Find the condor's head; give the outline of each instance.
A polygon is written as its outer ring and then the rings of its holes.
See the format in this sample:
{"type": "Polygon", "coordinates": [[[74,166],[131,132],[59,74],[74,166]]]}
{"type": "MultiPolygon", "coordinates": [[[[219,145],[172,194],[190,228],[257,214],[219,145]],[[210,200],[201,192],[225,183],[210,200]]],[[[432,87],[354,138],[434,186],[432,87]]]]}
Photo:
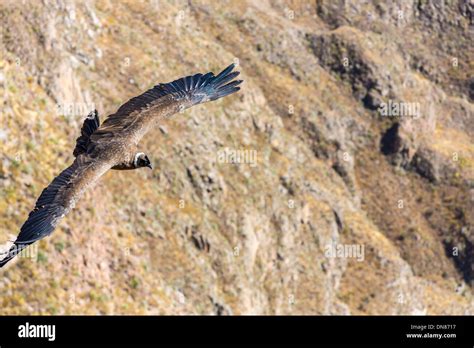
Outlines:
{"type": "Polygon", "coordinates": [[[134,166],[135,168],[148,167],[148,168],[153,169],[150,161],[146,154],[142,152],[140,152],[136,154],[134,158],[134,166]]]}

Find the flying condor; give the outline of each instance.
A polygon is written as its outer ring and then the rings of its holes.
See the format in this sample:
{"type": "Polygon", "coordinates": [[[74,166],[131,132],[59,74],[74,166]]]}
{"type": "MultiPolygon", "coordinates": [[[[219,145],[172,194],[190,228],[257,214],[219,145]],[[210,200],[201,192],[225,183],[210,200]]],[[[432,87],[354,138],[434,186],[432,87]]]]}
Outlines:
{"type": "Polygon", "coordinates": [[[145,167],[152,168],[149,158],[137,148],[141,139],[149,130],[158,125],[161,120],[195,105],[218,99],[239,91],[242,80],[234,80],[240,72],[232,72],[235,66],[233,63],[216,76],[212,73],[189,76],[164,84],[159,84],[141,95],[131,99],[120,107],[117,112],[111,115],[100,125],[98,114],[95,110],[86,117],[73,153],[75,159],[72,165],[59,174],[42,192],[28,218],[21,228],[19,235],[12,246],[0,262],[1,268],[27,246],[51,234],[59,222],[74,206],[87,189],[92,187],[104,173],[110,169],[127,170],[145,167]]]}

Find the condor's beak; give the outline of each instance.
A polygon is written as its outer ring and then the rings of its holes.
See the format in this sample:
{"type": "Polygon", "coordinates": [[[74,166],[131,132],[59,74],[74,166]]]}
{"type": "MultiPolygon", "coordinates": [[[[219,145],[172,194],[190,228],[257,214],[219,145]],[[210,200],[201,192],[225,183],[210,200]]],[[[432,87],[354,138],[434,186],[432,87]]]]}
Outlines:
{"type": "Polygon", "coordinates": [[[151,164],[152,163],[150,163],[145,166],[151,169],[153,169],[152,165],[151,164]]]}

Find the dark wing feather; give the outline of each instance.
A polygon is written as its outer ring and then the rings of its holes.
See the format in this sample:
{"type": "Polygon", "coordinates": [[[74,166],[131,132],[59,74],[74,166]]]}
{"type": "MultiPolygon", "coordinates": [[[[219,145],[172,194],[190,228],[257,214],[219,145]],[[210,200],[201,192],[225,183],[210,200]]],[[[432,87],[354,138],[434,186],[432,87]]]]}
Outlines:
{"type": "Polygon", "coordinates": [[[61,218],[66,212],[68,204],[62,200],[63,196],[62,194],[73,181],[73,177],[79,173],[81,169],[77,161],[58,175],[42,192],[36,203],[35,208],[31,211],[27,220],[23,225],[17,238],[15,243],[22,244],[31,243],[43,238],[51,233],[54,229],[59,218],[61,218]]]}
{"type": "Polygon", "coordinates": [[[240,74],[232,71],[236,65],[232,64],[216,76],[210,72],[206,74],[197,74],[178,79],[169,83],[159,84],[139,96],[131,99],[120,107],[115,114],[110,115],[103,123],[99,129],[92,134],[91,141],[100,141],[101,139],[116,136],[127,136],[133,131],[136,139],[139,139],[147,130],[153,126],[160,117],[166,117],[195,105],[227,96],[241,89],[237,86],[242,82],[241,80],[231,81],[240,74]]]}
{"type": "Polygon", "coordinates": [[[9,252],[7,256],[0,261],[0,268],[14,257],[21,250],[27,246],[51,234],[60,220],[74,207],[76,201],[90,185],[94,183],[110,166],[104,162],[97,163],[82,155],[80,155],[71,166],[66,169],[50,183],[48,187],[44,189],[37,201],[34,209],[30,213],[26,221],[21,228],[20,232],[9,252]]]}

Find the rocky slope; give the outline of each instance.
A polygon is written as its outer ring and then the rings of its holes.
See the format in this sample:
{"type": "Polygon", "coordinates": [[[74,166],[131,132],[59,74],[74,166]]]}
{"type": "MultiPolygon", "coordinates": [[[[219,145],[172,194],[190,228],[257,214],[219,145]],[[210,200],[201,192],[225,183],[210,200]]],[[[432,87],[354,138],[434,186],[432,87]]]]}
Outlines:
{"type": "Polygon", "coordinates": [[[239,95],[196,107],[174,117],[146,137],[141,145],[153,160],[154,171],[109,172],[62,222],[54,234],[0,272],[0,314],[464,314],[474,314],[473,147],[474,128],[472,19],[474,6],[468,1],[447,2],[407,1],[375,2],[343,1],[175,1],[45,1],[32,2],[3,1],[0,7],[0,242],[12,241],[42,189],[73,159],[72,150],[84,116],[95,106],[102,118],[115,111],[120,104],[155,84],[198,72],[217,71],[232,62],[238,63],[245,82],[239,95]],[[242,151],[255,155],[233,164],[221,154],[242,151]]]}

